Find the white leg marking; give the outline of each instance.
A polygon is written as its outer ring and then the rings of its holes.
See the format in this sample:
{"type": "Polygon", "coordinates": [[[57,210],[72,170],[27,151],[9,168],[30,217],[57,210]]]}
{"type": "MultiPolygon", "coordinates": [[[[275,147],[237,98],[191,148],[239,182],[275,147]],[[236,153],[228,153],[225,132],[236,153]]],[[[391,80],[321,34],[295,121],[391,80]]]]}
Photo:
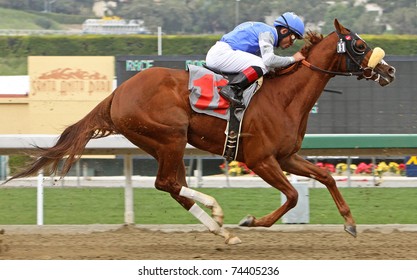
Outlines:
{"type": "Polygon", "coordinates": [[[211,208],[212,207],[216,204],[217,204],[216,200],[212,197],[202,193],[186,187],[182,187],[180,192],[179,194],[184,197],[186,197],[199,202],[206,206],[211,208]]]}
{"type": "Polygon", "coordinates": [[[213,219],[202,209],[196,204],[194,204],[189,210],[190,213],[195,217],[204,225],[209,229],[209,231],[217,235],[219,235],[225,238],[225,243],[231,245],[237,244],[241,243],[241,240],[236,236],[235,236],[225,229],[219,226],[219,224],[213,219]]]}
{"type": "Polygon", "coordinates": [[[181,196],[186,197],[199,202],[201,203],[212,210],[212,215],[219,225],[223,225],[223,211],[218,203],[214,198],[210,196],[194,190],[183,186],[181,189],[180,194],[181,196]]]}
{"type": "Polygon", "coordinates": [[[196,204],[194,204],[189,210],[190,213],[195,217],[212,232],[216,234],[218,234],[220,231],[220,227],[217,223],[217,222],[212,219],[209,215],[196,204]]]}

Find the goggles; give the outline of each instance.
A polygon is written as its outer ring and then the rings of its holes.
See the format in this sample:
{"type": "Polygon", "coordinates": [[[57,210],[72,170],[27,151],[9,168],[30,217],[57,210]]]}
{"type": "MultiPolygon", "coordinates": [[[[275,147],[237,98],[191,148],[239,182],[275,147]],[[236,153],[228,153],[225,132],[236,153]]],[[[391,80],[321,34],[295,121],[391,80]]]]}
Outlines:
{"type": "Polygon", "coordinates": [[[297,36],[294,34],[290,34],[290,37],[289,35],[291,42],[292,43],[293,43],[297,40],[297,36]]]}

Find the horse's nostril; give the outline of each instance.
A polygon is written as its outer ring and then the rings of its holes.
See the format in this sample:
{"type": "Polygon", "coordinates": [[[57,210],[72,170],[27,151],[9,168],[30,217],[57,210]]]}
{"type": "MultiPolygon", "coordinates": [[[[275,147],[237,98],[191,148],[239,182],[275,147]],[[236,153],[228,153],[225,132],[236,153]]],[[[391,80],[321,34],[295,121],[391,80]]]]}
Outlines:
{"type": "Polygon", "coordinates": [[[396,69],[394,67],[390,67],[390,70],[389,68],[388,72],[390,76],[394,76],[396,72],[396,69]]]}

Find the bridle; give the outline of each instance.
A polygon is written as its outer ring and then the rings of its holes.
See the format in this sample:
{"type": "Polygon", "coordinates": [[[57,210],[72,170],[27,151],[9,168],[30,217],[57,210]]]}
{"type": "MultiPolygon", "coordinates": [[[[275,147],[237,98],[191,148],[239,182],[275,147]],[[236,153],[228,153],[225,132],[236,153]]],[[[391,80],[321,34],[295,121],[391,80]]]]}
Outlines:
{"type": "MultiPolygon", "coordinates": [[[[363,77],[369,79],[373,77],[375,73],[372,68],[368,67],[363,67],[361,64],[367,54],[371,49],[368,46],[363,39],[360,38],[357,34],[347,30],[351,33],[347,34],[342,34],[336,31],[339,38],[337,45],[337,53],[344,56],[346,59],[347,72],[326,70],[311,64],[306,60],[302,60],[301,63],[305,66],[315,71],[319,71],[328,74],[332,75],[347,76],[354,76],[363,77]],[[362,41],[364,45],[357,46],[356,44],[358,40],[362,41]]],[[[340,68],[341,60],[339,58],[338,68],[340,68]]]]}

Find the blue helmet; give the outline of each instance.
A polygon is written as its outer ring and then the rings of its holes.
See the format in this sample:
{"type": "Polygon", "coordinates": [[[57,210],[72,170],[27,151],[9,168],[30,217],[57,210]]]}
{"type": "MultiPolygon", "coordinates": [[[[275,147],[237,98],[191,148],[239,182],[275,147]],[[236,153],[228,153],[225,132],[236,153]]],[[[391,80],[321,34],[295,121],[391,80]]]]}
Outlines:
{"type": "Polygon", "coordinates": [[[295,14],[296,13],[290,12],[286,12],[277,18],[274,22],[274,26],[277,27],[279,26],[287,28],[292,32],[296,34],[298,38],[302,38],[304,33],[304,24],[300,17],[295,14]]]}

